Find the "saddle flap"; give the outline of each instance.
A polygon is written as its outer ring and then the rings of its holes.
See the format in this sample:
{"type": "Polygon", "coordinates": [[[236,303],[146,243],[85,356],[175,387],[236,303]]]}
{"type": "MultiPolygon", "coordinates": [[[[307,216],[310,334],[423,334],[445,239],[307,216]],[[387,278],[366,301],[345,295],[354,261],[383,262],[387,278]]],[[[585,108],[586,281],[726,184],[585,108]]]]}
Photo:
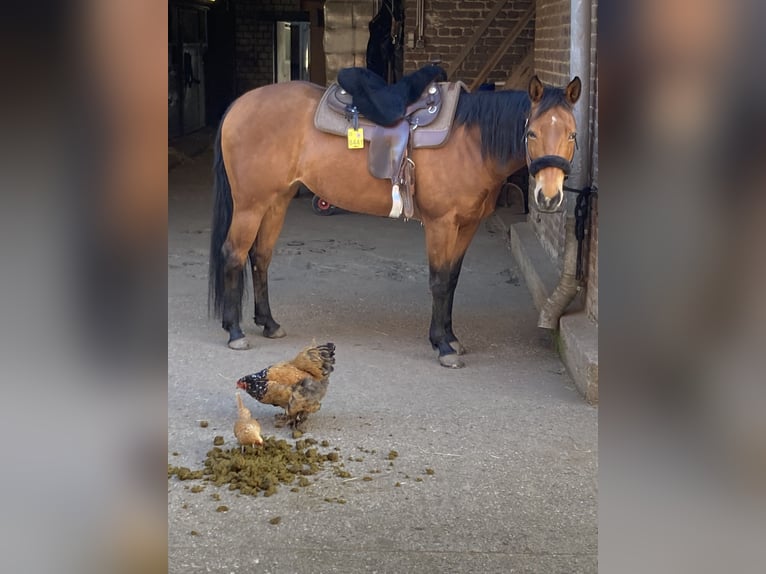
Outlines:
{"type": "Polygon", "coordinates": [[[409,138],[410,125],[403,120],[396,125],[389,127],[377,126],[371,139],[368,155],[368,167],[370,172],[374,177],[384,179],[392,179],[397,178],[409,138]]]}

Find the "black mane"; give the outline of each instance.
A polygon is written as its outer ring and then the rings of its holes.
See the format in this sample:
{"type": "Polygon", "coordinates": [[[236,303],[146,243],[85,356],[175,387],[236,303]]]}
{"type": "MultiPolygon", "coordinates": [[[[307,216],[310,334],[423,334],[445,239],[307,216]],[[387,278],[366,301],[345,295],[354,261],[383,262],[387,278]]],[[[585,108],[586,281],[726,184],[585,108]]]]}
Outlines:
{"type": "MultiPolygon", "coordinates": [[[[482,158],[492,158],[502,163],[514,159],[521,159],[525,156],[524,139],[525,123],[530,111],[530,100],[527,91],[502,90],[504,91],[480,91],[472,94],[465,92],[461,93],[457,108],[455,119],[456,125],[478,126],[480,131],[482,158]]],[[[565,91],[560,88],[545,87],[542,98],[536,111],[536,117],[552,108],[561,106],[569,110],[572,108],[566,98],[565,91]]]]}

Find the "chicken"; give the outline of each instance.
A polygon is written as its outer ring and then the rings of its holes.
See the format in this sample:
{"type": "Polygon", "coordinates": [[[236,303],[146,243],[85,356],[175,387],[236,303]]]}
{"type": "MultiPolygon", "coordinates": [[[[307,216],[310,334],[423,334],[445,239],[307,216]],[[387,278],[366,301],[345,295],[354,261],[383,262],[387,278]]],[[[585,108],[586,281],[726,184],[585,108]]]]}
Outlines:
{"type": "Polygon", "coordinates": [[[244,405],[241,398],[240,393],[236,393],[238,408],[238,419],[234,425],[234,434],[242,448],[246,445],[256,446],[264,444],[260,433],[261,429],[260,425],[256,419],[252,418],[251,413],[244,405]]]}
{"type": "Polygon", "coordinates": [[[279,363],[255,373],[240,378],[237,382],[237,387],[244,390],[259,402],[285,408],[285,414],[282,418],[296,429],[303,423],[308,415],[319,410],[329,384],[329,375],[334,370],[335,358],[335,345],[329,342],[322,345],[309,346],[301,351],[292,361],[279,363]]]}

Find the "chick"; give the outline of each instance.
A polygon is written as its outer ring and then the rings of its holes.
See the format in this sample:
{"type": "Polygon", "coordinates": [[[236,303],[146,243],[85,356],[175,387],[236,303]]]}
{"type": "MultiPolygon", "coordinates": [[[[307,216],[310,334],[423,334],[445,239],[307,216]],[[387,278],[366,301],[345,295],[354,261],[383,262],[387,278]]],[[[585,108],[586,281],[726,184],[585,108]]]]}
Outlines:
{"type": "Polygon", "coordinates": [[[237,382],[237,387],[244,390],[259,402],[284,408],[287,421],[295,428],[305,421],[308,415],[319,410],[329,384],[329,375],[334,370],[335,358],[335,345],[330,342],[321,345],[315,345],[304,348],[293,360],[273,365],[256,373],[240,378],[237,382]]]}
{"type": "Polygon", "coordinates": [[[238,408],[238,419],[234,425],[234,433],[243,451],[245,445],[262,445],[263,441],[260,433],[261,429],[260,425],[256,419],[252,418],[251,413],[244,405],[241,398],[240,393],[236,393],[238,408]]]}

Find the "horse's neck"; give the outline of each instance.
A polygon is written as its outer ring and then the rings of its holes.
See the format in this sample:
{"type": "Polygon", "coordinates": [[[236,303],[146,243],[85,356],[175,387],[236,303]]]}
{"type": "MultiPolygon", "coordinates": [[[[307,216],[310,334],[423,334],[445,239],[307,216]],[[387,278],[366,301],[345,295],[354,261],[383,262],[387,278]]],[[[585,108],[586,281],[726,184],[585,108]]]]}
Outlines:
{"type": "Polygon", "coordinates": [[[513,158],[503,167],[501,177],[504,180],[511,175],[526,165],[526,158],[522,157],[520,158],[513,158]]]}
{"type": "Polygon", "coordinates": [[[526,163],[525,158],[513,158],[506,162],[498,162],[497,160],[485,162],[484,167],[488,177],[499,184],[503,182],[511,175],[523,167],[526,163]]]}

